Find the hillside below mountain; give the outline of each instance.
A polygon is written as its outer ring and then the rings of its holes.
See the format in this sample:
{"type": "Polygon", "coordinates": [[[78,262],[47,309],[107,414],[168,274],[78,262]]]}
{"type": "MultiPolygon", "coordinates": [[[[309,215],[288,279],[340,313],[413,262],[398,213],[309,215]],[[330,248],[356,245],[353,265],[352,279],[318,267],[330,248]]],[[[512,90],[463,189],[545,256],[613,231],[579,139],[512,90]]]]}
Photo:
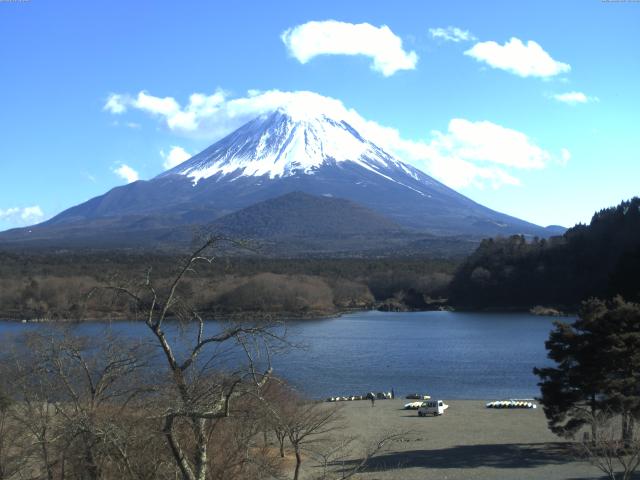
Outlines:
{"type": "Polygon", "coordinates": [[[347,200],[328,197],[320,197],[300,192],[294,192],[275,198],[260,202],[220,218],[212,223],[213,230],[244,238],[264,239],[306,237],[337,237],[381,235],[401,233],[403,229],[395,222],[362,206],[347,200]]]}

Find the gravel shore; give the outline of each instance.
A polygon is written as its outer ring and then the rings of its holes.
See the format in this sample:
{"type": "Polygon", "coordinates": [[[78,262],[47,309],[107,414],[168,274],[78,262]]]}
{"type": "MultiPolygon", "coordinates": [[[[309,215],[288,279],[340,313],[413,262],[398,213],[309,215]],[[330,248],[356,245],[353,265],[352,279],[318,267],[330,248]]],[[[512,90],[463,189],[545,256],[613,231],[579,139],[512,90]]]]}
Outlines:
{"type": "MultiPolygon", "coordinates": [[[[582,480],[603,478],[599,471],[588,463],[576,460],[565,440],[552,434],[548,429],[542,409],[485,409],[486,401],[444,401],[451,406],[443,416],[420,418],[414,410],[401,409],[408,399],[377,400],[374,407],[367,401],[340,402],[345,428],[334,434],[336,444],[340,437],[357,437],[360,448],[356,447],[349,453],[345,466],[356,463],[366,443],[370,443],[391,432],[405,432],[399,438],[392,441],[371,461],[368,470],[357,478],[418,480],[429,479],[499,479],[582,480]]],[[[335,404],[327,404],[328,409],[335,404]]]]}

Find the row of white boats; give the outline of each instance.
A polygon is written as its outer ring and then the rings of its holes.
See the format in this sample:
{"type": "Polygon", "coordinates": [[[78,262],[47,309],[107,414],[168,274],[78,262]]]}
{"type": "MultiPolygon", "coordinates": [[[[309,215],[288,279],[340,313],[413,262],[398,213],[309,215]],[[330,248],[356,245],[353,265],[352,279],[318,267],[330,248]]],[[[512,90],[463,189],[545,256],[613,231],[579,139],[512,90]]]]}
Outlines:
{"type": "Polygon", "coordinates": [[[377,393],[371,392],[364,395],[341,396],[329,397],[325,400],[328,402],[349,401],[364,400],[369,400],[372,398],[378,400],[393,399],[394,397],[392,392],[379,392],[377,393]]]}
{"type": "MultiPolygon", "coordinates": [[[[327,397],[326,401],[329,402],[345,401],[364,400],[369,400],[373,398],[377,400],[394,399],[394,391],[390,392],[377,392],[379,393],[370,392],[364,395],[327,397]]],[[[421,400],[419,401],[410,403],[405,405],[405,409],[412,408],[418,409],[422,402],[422,401],[431,399],[431,396],[424,394],[417,394],[410,394],[405,397],[406,399],[421,400]],[[413,405],[410,407],[407,405],[413,405]]]]}
{"type": "Polygon", "coordinates": [[[530,399],[522,399],[524,400],[516,399],[511,399],[509,400],[493,401],[486,404],[486,408],[505,409],[503,408],[511,409],[515,408],[528,409],[533,409],[537,408],[536,404],[530,399]]]}
{"type": "MultiPolygon", "coordinates": [[[[536,409],[537,407],[533,399],[511,399],[509,400],[499,400],[490,402],[486,404],[486,408],[503,409],[536,409]]],[[[325,400],[328,402],[351,401],[377,399],[375,400],[394,399],[393,392],[370,392],[364,395],[338,396],[331,396],[325,400]]],[[[411,394],[406,397],[408,399],[419,399],[418,401],[410,402],[404,405],[404,409],[419,409],[425,400],[432,398],[428,395],[411,394]]]]}

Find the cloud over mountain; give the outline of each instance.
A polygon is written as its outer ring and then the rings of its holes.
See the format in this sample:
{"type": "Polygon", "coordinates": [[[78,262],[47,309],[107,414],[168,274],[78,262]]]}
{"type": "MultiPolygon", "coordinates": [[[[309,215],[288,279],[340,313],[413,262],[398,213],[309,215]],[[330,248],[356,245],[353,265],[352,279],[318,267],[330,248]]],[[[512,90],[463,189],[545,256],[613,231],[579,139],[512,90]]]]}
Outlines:
{"type": "Polygon", "coordinates": [[[191,157],[192,155],[179,146],[172,146],[168,153],[165,153],[162,149],[160,152],[161,157],[164,159],[163,166],[166,169],[170,169],[178,165],[191,157]]]}
{"type": "Polygon", "coordinates": [[[22,207],[12,207],[4,209],[0,208],[0,227],[7,228],[32,224],[37,223],[43,220],[45,215],[42,209],[39,205],[32,205],[34,206],[22,207]]]}
{"type": "Polygon", "coordinates": [[[113,172],[128,183],[131,183],[139,180],[139,174],[136,170],[126,164],[122,164],[118,167],[113,169],[113,172]]]}
{"type": "MultiPolygon", "coordinates": [[[[210,95],[196,93],[191,95],[187,104],[183,106],[172,97],[156,97],[142,90],[135,96],[118,93],[118,100],[126,107],[144,111],[162,120],[168,129],[177,134],[212,140],[220,138],[257,116],[283,108],[294,118],[302,118],[322,112],[327,112],[332,116],[343,119],[367,136],[376,139],[377,143],[390,152],[439,179],[451,187],[482,186],[488,185],[495,188],[505,185],[518,185],[517,170],[544,169],[552,160],[561,158],[561,153],[553,154],[534,143],[526,134],[488,121],[475,121],[459,118],[450,121],[446,132],[434,130],[425,135],[424,139],[415,140],[404,138],[398,130],[364,118],[355,110],[347,107],[339,100],[307,91],[288,92],[279,90],[259,91],[253,90],[243,97],[230,98],[227,93],[220,89],[210,95]]],[[[180,152],[176,150],[173,154],[176,162],[180,152]]],[[[124,171],[120,174],[129,181],[133,176],[124,177],[124,171]]]]}

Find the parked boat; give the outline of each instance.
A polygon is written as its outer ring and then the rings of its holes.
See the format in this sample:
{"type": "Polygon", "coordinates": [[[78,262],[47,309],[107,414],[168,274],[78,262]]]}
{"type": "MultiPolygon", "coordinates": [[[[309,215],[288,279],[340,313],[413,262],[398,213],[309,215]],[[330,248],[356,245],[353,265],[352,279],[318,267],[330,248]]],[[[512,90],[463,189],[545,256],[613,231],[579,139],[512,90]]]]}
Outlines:
{"type": "Polygon", "coordinates": [[[406,399],[421,400],[427,400],[431,399],[431,396],[425,394],[421,394],[413,393],[414,394],[410,394],[405,397],[406,399]]]}
{"type": "Polygon", "coordinates": [[[393,397],[392,392],[380,392],[376,393],[370,392],[364,395],[338,396],[333,396],[326,399],[327,402],[348,401],[363,400],[367,400],[372,398],[377,400],[392,399],[393,397]]]}
{"type": "Polygon", "coordinates": [[[505,409],[534,409],[538,406],[530,399],[511,399],[509,400],[503,400],[493,401],[486,404],[486,408],[505,409]]]}

